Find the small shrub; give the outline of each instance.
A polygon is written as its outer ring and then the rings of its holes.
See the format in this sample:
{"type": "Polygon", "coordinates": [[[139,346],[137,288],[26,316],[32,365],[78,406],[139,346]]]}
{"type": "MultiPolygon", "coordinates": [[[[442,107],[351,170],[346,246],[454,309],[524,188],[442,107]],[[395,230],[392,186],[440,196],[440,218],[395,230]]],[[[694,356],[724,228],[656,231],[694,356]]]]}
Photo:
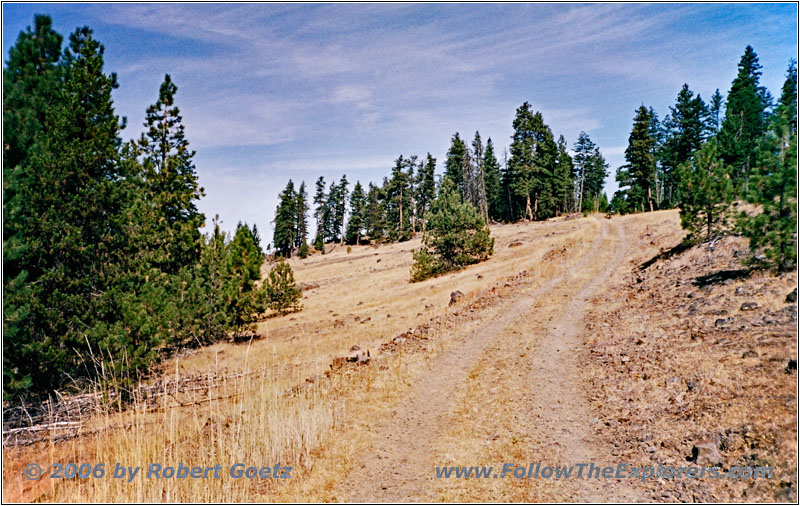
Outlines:
{"type": "Polygon", "coordinates": [[[267,306],[271,309],[281,314],[302,310],[302,305],[300,302],[302,292],[296,285],[291,267],[287,262],[280,260],[270,271],[264,284],[263,291],[267,306]]]}
{"type": "Polygon", "coordinates": [[[351,254],[352,250],[352,248],[353,247],[349,246],[347,248],[347,254],[351,254]]]}
{"type": "Polygon", "coordinates": [[[304,241],[300,247],[299,246],[298,252],[298,256],[302,259],[306,259],[309,255],[310,250],[309,245],[305,242],[304,241]]]}
{"type": "Polygon", "coordinates": [[[421,281],[429,277],[460,269],[468,265],[487,260],[493,253],[494,239],[490,237],[490,232],[479,212],[470,203],[463,203],[451,180],[445,178],[439,196],[434,203],[423,239],[423,247],[413,253],[415,261],[411,271],[412,281],[421,281]]]}

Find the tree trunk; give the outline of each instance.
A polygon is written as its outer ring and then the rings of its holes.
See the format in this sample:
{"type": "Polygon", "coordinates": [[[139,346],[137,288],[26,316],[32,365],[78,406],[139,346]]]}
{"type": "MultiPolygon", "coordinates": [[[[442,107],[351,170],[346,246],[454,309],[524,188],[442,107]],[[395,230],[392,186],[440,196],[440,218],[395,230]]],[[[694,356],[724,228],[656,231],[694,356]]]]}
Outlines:
{"type": "Polygon", "coordinates": [[[650,212],[653,212],[653,204],[651,191],[651,187],[652,186],[648,185],[648,200],[649,204],[650,212]]]}
{"type": "Polygon", "coordinates": [[[526,198],[526,216],[529,221],[532,221],[533,217],[533,213],[532,213],[530,196],[528,195],[526,198]]]}

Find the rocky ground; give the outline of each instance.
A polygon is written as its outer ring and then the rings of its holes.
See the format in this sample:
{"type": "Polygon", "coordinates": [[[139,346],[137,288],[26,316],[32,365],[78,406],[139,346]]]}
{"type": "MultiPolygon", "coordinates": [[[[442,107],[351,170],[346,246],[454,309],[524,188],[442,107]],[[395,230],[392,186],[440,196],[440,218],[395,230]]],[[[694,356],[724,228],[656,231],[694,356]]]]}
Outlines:
{"type": "MultiPolygon", "coordinates": [[[[660,256],[646,249],[633,258],[626,273],[597,298],[586,324],[586,354],[583,371],[597,417],[597,429],[619,461],[639,465],[689,465],[693,463],[720,464],[724,471],[734,466],[773,466],[773,479],[725,480],[701,479],[648,480],[644,484],[652,501],[709,502],[797,502],[797,332],[796,271],[778,275],[762,271],[748,272],[741,261],[749,253],[745,239],[727,236],[715,243],[696,246],[684,251],[661,248],[660,256]]],[[[667,223],[638,228],[639,240],[652,245],[678,243],[681,233],[667,223]]]]}

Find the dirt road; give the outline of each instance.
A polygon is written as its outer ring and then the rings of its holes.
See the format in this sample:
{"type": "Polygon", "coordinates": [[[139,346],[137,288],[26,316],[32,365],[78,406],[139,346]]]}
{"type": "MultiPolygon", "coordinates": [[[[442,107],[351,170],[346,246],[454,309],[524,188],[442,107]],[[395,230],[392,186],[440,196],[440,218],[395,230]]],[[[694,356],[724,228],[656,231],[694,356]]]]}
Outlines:
{"type": "MultiPolygon", "coordinates": [[[[471,451],[471,439],[483,439],[483,433],[498,434],[533,443],[523,454],[530,463],[550,459],[549,464],[564,465],[583,463],[608,464],[608,452],[599,444],[592,426],[592,414],[582,392],[575,354],[580,346],[583,312],[590,298],[622,263],[625,256],[625,235],[622,227],[613,222],[598,220],[594,241],[585,253],[542,284],[533,280],[521,286],[494,311],[467,333],[453,336],[450,344],[416,381],[413,387],[389,415],[372,426],[369,451],[361,457],[333,494],[337,501],[366,502],[429,501],[445,499],[466,499],[501,500],[489,490],[506,495],[508,486],[495,479],[435,479],[435,466],[502,466],[503,462],[481,462],[481,452],[471,451]],[[515,411],[513,428],[501,427],[504,416],[495,408],[510,405],[515,411]],[[559,304],[554,315],[538,314],[537,307],[555,298],[567,302],[559,304]],[[480,409],[471,409],[467,421],[460,406],[465,402],[480,402],[480,409]],[[453,437],[453,427],[462,427],[461,435],[453,437]],[[472,488],[477,495],[457,493],[472,488]],[[480,399],[468,399],[481,390],[480,399]],[[531,352],[516,354],[523,346],[531,352]],[[503,367],[485,367],[502,363],[503,367]]],[[[552,490],[537,498],[555,495],[561,500],[586,501],[621,501],[643,499],[627,483],[614,481],[561,480],[558,491],[552,490]]],[[[523,499],[536,500],[529,490],[523,499]]]]}

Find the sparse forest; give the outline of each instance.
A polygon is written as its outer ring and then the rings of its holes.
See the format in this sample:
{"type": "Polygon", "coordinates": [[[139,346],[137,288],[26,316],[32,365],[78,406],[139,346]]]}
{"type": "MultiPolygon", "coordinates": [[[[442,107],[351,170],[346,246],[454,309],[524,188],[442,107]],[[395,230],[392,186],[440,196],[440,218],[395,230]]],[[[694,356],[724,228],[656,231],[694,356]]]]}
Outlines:
{"type": "MultiPolygon", "coordinates": [[[[269,284],[260,280],[265,251],[257,228],[240,223],[232,237],[221,232],[216,220],[206,236],[199,232],[206,220],[195,204],[203,196],[178,105],[178,87],[167,73],[144,114],[145,133],[138,139],[123,141],[121,134],[127,123],[115,113],[111,92],[119,86],[115,73],[104,70],[104,47],[85,26],[63,39],[47,16],[36,16],[33,27],[20,34],[4,68],[3,194],[4,224],[4,397],[9,400],[62,388],[76,378],[98,379],[98,371],[124,382],[138,378],[162,357],[177,349],[207,344],[249,329],[270,308],[282,312],[300,307],[289,265],[272,272],[269,284]]],[[[488,258],[493,249],[488,225],[549,218],[579,212],[637,213],[678,207],[690,241],[710,240],[728,232],[747,236],[759,262],[783,270],[796,266],[797,69],[792,61],[777,102],[759,82],[761,68],[755,51],[748,45],[726,97],[717,90],[708,104],[685,84],[664,119],[643,104],[636,110],[625,156],[627,163],[615,170],[620,189],[609,202],[603,190],[609,165],[587,132],[581,132],[571,147],[563,135],[555,136],[544,117],[526,101],[513,115],[513,135],[506,149],[476,131],[471,140],[454,133],[439,177],[434,156],[398,156],[383,181],[351,184],[346,175],[331,182],[319,176],[310,194],[305,182],[287,181],[272,219],[274,232],[270,248],[280,258],[324,252],[326,244],[360,245],[404,241],[423,233],[425,247],[414,254],[419,262],[411,278],[420,279],[488,258]],[[739,202],[750,204],[747,212],[736,210],[739,202]]]]}

